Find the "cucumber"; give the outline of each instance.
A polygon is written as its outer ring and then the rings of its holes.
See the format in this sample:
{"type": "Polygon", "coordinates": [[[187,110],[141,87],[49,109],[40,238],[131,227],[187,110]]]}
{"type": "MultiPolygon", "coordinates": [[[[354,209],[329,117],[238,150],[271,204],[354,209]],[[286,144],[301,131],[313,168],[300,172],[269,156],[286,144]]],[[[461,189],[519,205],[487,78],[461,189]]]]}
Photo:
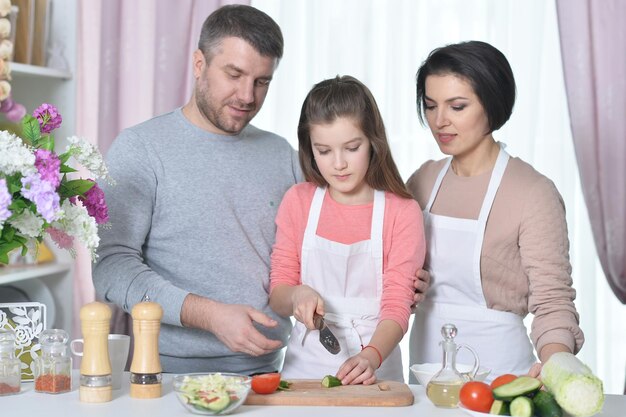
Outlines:
{"type": "Polygon", "coordinates": [[[516,417],[532,417],[534,413],[534,406],[533,401],[529,398],[524,396],[520,396],[513,399],[510,404],[510,408],[511,416],[516,417]]]}
{"type": "Polygon", "coordinates": [[[322,380],[321,385],[326,388],[330,388],[335,387],[343,385],[342,384],[341,380],[340,380],[334,376],[330,375],[326,375],[322,380]]]}
{"type": "Polygon", "coordinates": [[[511,401],[515,398],[520,396],[532,394],[541,388],[542,382],[535,378],[527,376],[521,376],[510,382],[493,389],[493,395],[495,399],[505,401],[511,401]]]}
{"type": "Polygon", "coordinates": [[[533,401],[535,408],[538,417],[562,417],[563,413],[561,408],[556,401],[552,394],[546,391],[540,391],[533,397],[533,401]]]}
{"type": "Polygon", "coordinates": [[[201,411],[209,410],[215,412],[219,412],[227,408],[230,404],[230,397],[228,393],[224,392],[214,392],[212,396],[204,398],[195,398],[190,400],[189,403],[193,405],[197,409],[201,411]]]}
{"type": "Polygon", "coordinates": [[[510,415],[509,408],[509,403],[504,401],[498,400],[494,400],[490,409],[489,414],[506,416],[510,415]]]}

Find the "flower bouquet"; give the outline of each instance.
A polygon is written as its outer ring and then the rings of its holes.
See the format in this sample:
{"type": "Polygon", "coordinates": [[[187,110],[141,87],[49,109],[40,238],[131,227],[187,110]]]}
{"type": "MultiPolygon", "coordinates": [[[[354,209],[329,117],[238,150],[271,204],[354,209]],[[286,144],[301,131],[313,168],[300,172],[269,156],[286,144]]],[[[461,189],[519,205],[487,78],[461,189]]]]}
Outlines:
{"type": "Polygon", "coordinates": [[[92,173],[94,177],[108,180],[108,171],[98,150],[84,139],[74,136],[68,138],[68,145],[64,153],[57,155],[54,150],[55,144],[52,131],[60,126],[62,118],[55,107],[49,104],[42,104],[33,114],[24,116],[22,120],[22,138],[7,131],[0,131],[0,264],[9,264],[9,252],[20,249],[23,256],[47,235],[61,248],[69,250],[74,256],[73,245],[74,238],[82,242],[91,253],[92,259],[96,258],[95,251],[99,243],[98,226],[108,222],[108,213],[103,191],[99,188],[94,179],[71,179],[72,174],[78,172],[68,164],[71,157],[92,173]]]}

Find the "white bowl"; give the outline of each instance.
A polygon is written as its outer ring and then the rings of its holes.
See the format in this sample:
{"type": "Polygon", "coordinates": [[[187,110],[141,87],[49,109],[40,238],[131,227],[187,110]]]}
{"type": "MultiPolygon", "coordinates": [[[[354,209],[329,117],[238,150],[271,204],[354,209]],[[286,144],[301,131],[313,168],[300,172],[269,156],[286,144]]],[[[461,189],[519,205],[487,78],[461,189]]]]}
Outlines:
{"type": "MultiPolygon", "coordinates": [[[[413,373],[421,385],[426,386],[430,380],[441,368],[443,364],[437,363],[425,363],[423,364],[415,364],[410,367],[410,369],[413,373]]],[[[490,369],[480,366],[473,380],[478,381],[484,381],[491,371],[490,369]]],[[[456,364],[457,370],[462,373],[470,372],[472,368],[472,365],[466,364],[456,364]]]]}
{"type": "Polygon", "coordinates": [[[173,387],[178,399],[185,408],[192,413],[204,415],[212,415],[229,414],[240,406],[245,400],[251,387],[251,378],[247,376],[230,373],[195,373],[178,375],[174,376],[173,387]]]}

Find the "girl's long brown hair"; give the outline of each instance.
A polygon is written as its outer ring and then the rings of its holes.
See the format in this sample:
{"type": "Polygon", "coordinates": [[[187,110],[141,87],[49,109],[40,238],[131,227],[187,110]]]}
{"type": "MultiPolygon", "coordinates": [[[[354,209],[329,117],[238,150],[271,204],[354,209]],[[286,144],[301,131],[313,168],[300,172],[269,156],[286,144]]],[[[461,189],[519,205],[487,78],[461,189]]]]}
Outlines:
{"type": "Polygon", "coordinates": [[[340,117],[348,117],[355,121],[369,141],[371,150],[369,166],[365,178],[366,183],[374,189],[391,192],[401,197],[408,198],[413,198],[405,187],[391,154],[382,117],[372,93],[365,85],[355,78],[350,76],[338,76],[320,82],[314,86],[305,99],[302,108],[298,126],[299,154],[300,163],[306,180],[322,187],[329,185],[321,174],[315,162],[312,149],[310,133],[312,125],[327,124],[331,123],[340,117]]]}

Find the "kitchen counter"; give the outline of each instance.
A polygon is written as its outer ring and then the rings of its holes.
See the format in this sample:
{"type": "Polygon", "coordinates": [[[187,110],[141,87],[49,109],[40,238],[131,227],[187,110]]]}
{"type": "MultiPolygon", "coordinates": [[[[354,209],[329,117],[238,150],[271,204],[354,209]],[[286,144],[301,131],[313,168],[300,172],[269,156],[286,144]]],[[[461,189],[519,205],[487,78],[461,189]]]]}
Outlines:
{"type": "MultiPolygon", "coordinates": [[[[22,383],[22,390],[20,394],[0,397],[0,415],[7,416],[76,417],[81,416],[97,417],[146,416],[154,417],[187,416],[195,415],[186,411],[178,401],[172,389],[172,374],[163,374],[163,397],[156,399],[146,400],[134,399],[129,396],[129,380],[126,376],[121,390],[114,390],[112,402],[93,404],[79,402],[77,374],[73,380],[73,390],[68,393],[52,395],[36,393],[32,382],[22,383]]],[[[470,415],[459,409],[443,409],[435,407],[426,396],[424,388],[418,385],[411,385],[410,387],[415,397],[414,405],[406,407],[345,407],[299,406],[242,406],[232,414],[244,416],[301,417],[316,417],[322,415],[360,417],[379,416],[390,417],[400,416],[423,417],[466,417],[470,415]]],[[[626,417],[626,395],[607,395],[602,413],[595,415],[599,417],[626,417]]]]}

